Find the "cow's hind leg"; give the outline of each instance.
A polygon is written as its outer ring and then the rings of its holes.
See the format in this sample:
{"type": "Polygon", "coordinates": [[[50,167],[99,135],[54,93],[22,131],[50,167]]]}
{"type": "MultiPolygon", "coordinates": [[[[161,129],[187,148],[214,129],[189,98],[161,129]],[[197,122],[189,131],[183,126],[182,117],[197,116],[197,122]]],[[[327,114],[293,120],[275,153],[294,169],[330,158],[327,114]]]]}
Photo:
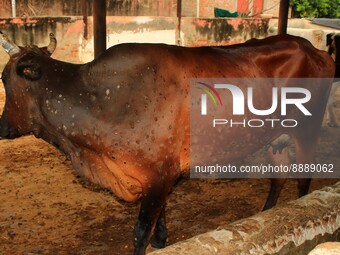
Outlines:
{"type": "Polygon", "coordinates": [[[331,127],[335,127],[337,126],[336,119],[334,111],[334,99],[337,88],[340,86],[340,81],[333,83],[332,87],[328,101],[327,106],[327,117],[328,121],[327,124],[331,127]]]}
{"type": "MultiPolygon", "coordinates": [[[[275,165],[286,165],[290,164],[289,154],[288,149],[290,138],[289,136],[284,134],[272,142],[271,143],[267,151],[268,160],[270,164],[275,165]]],[[[271,179],[271,185],[269,193],[263,211],[272,208],[277,202],[278,198],[285,183],[286,179],[286,174],[282,173],[279,173],[279,178],[275,178],[271,179]]]]}
{"type": "Polygon", "coordinates": [[[263,208],[263,211],[267,210],[275,206],[277,202],[279,196],[286,180],[285,178],[282,178],[278,179],[271,179],[271,185],[268,197],[267,198],[265,205],[263,208]]]}
{"type": "Polygon", "coordinates": [[[296,167],[302,167],[302,172],[298,172],[296,178],[297,176],[298,183],[299,197],[306,195],[308,192],[311,180],[311,175],[308,171],[310,164],[313,164],[320,131],[323,117],[323,112],[320,111],[318,114],[313,114],[313,121],[311,120],[307,123],[303,123],[300,128],[296,130],[294,136],[293,134],[293,139],[295,143],[296,153],[296,167]]]}
{"type": "MultiPolygon", "coordinates": [[[[301,133],[294,137],[295,144],[296,150],[296,165],[297,167],[305,165],[307,168],[312,163],[314,163],[314,159],[318,137],[318,131],[317,133],[308,135],[301,132],[301,133]]],[[[309,175],[306,173],[302,172],[297,174],[301,174],[301,178],[297,178],[298,184],[298,191],[299,197],[306,195],[308,192],[311,180],[309,175]]],[[[306,131],[304,132],[311,133],[307,131],[306,131]]]]}
{"type": "Polygon", "coordinates": [[[307,194],[310,186],[311,180],[310,178],[300,178],[302,179],[297,179],[298,181],[298,187],[299,197],[301,197],[307,194]]]}

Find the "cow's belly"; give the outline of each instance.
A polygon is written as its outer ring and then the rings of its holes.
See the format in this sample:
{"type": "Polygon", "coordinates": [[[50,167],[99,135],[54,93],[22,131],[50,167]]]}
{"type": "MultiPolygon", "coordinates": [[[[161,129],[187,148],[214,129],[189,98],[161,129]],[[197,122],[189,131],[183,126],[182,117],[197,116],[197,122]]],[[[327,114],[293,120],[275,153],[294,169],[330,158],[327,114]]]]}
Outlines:
{"type": "Polygon", "coordinates": [[[123,167],[115,162],[115,159],[110,158],[103,154],[98,154],[94,152],[87,149],[81,149],[79,155],[76,157],[72,157],[72,162],[76,170],[80,175],[101,186],[102,187],[110,189],[116,195],[120,198],[128,202],[133,202],[140,198],[142,193],[142,186],[140,181],[135,177],[138,176],[138,169],[134,169],[134,167],[130,167],[125,166],[123,167]]]}

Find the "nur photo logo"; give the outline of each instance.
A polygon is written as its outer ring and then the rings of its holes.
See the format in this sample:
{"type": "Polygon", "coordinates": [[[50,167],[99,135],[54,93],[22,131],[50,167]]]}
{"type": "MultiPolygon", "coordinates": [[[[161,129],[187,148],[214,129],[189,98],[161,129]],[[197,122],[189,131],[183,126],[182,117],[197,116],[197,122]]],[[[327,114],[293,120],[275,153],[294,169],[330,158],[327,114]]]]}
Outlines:
{"type": "MultiPolygon", "coordinates": [[[[250,84],[243,86],[235,85],[241,81],[236,79],[235,83],[230,83],[229,79],[226,83],[214,83],[213,85],[200,81],[195,82],[195,87],[201,91],[200,98],[200,111],[202,116],[209,115],[209,104],[213,104],[215,107],[219,106],[219,109],[215,109],[212,115],[216,116],[216,113],[221,113],[219,118],[214,117],[212,120],[213,127],[229,124],[229,127],[241,126],[256,127],[261,127],[267,124],[273,127],[279,123],[282,127],[294,127],[298,125],[298,121],[294,119],[286,119],[288,108],[292,111],[299,111],[306,116],[313,116],[306,106],[311,98],[311,92],[305,88],[297,86],[279,86],[267,85],[268,83],[273,84],[277,83],[277,80],[271,79],[266,79],[262,82],[267,86],[265,93],[263,93],[264,86],[261,86],[261,81],[257,80],[251,80],[247,79],[240,84],[250,84]],[[229,112],[228,105],[231,109],[232,117],[238,116],[237,119],[224,117],[222,112],[229,112]],[[223,102],[228,100],[228,104],[223,102]],[[273,115],[278,117],[272,118],[273,115]],[[241,116],[245,117],[240,119],[241,116]]],[[[281,84],[285,82],[282,78],[281,84]]]]}

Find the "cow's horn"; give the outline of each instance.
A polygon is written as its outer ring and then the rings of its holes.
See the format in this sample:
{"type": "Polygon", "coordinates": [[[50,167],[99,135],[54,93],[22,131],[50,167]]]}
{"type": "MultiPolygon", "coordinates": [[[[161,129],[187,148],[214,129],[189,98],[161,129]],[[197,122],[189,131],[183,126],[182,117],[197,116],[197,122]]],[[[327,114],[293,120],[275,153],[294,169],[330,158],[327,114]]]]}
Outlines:
{"type": "Polygon", "coordinates": [[[11,56],[15,54],[20,52],[20,48],[16,45],[4,34],[0,31],[0,44],[9,55],[11,56]]]}
{"type": "Polygon", "coordinates": [[[52,33],[49,34],[50,39],[50,43],[47,48],[47,52],[48,51],[51,56],[55,50],[57,45],[57,41],[54,34],[52,33]]]}

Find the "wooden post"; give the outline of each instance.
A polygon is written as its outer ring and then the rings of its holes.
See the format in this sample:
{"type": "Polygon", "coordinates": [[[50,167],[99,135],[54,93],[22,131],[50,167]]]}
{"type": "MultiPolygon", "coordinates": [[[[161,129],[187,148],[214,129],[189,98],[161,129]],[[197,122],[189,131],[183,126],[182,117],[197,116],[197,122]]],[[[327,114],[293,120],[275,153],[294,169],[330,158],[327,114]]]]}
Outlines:
{"type": "Polygon", "coordinates": [[[106,50],[106,0],[93,0],[93,23],[94,45],[94,57],[96,58],[102,53],[106,50]]]}
{"type": "Polygon", "coordinates": [[[88,38],[88,25],[87,8],[87,0],[82,0],[82,13],[83,17],[84,29],[84,39],[87,40],[88,38]]]}
{"type": "Polygon", "coordinates": [[[177,45],[181,45],[181,39],[180,35],[181,31],[181,26],[182,4],[182,0],[177,0],[177,17],[178,19],[176,38],[177,45]]]}
{"type": "Polygon", "coordinates": [[[281,0],[280,2],[279,13],[278,30],[278,34],[286,34],[287,32],[288,17],[289,7],[289,0],[281,0]]]}

